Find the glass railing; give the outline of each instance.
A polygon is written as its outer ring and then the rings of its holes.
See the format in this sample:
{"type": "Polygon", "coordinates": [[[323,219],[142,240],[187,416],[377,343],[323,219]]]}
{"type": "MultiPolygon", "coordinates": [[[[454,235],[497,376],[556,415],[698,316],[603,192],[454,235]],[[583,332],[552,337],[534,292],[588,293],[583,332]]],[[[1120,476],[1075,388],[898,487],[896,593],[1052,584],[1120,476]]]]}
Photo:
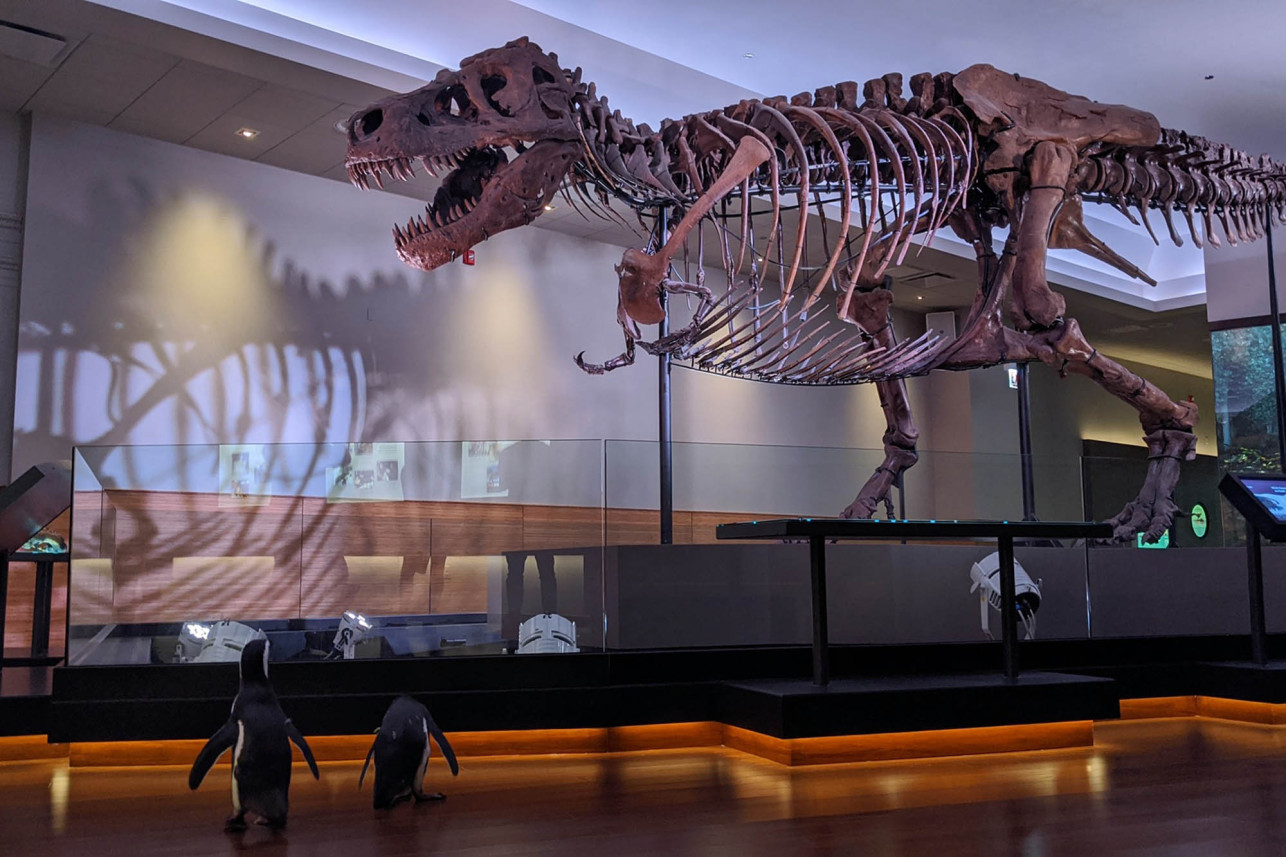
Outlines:
{"type": "MultiPolygon", "coordinates": [[[[318,660],[583,652],[700,646],[803,645],[811,639],[810,589],[805,545],[717,541],[718,524],[755,518],[838,516],[884,459],[880,450],[682,443],[672,445],[673,545],[660,545],[659,452],[655,441],[565,441],[90,447],[75,452],[68,656],[70,665],[233,661],[250,634],[268,633],[277,660],[318,660]]],[[[1217,495],[1217,469],[1198,462],[1186,464],[1174,499],[1187,514],[1202,505],[1207,533],[1196,536],[1191,513],[1175,520],[1165,549],[1040,541],[1016,547],[1029,607],[1023,632],[1039,639],[1245,632],[1245,558],[1217,495]]],[[[994,542],[897,542],[828,546],[831,640],[839,644],[966,643],[999,634],[999,615],[987,596],[996,584],[994,542]]],[[[1023,519],[1020,457],[925,451],[890,496],[894,517],[937,520],[1023,519]]],[[[1034,459],[1036,513],[1041,520],[1106,519],[1137,493],[1148,467],[1143,450],[1138,458],[1034,459]]],[[[1270,630],[1286,622],[1286,558],[1265,550],[1270,630]]]]}
{"type": "Polygon", "coordinates": [[[234,659],[248,636],[262,629],[272,639],[274,658],[327,659],[602,649],[602,445],[600,441],[477,442],[97,447],[75,450],[69,664],[162,663],[234,659]]]}

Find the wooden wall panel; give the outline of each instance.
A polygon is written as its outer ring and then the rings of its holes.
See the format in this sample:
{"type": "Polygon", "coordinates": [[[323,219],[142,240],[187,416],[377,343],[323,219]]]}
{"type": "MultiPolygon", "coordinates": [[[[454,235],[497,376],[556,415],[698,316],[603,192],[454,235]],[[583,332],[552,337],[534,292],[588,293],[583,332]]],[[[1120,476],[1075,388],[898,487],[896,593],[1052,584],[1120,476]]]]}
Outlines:
{"type": "MultiPolygon", "coordinates": [[[[266,497],[261,505],[230,505],[216,494],[111,490],[77,495],[76,538],[77,571],[73,575],[73,623],[178,621],[217,615],[251,618],[327,617],[357,608],[371,615],[486,612],[499,606],[489,604],[488,563],[507,551],[586,547],[606,544],[656,544],[660,540],[658,511],[468,502],[329,502],[320,498],[266,497]]],[[[777,515],[676,510],[674,518],[674,543],[714,543],[717,523],[777,515]]],[[[30,608],[15,604],[14,615],[29,615],[30,608]]]]}

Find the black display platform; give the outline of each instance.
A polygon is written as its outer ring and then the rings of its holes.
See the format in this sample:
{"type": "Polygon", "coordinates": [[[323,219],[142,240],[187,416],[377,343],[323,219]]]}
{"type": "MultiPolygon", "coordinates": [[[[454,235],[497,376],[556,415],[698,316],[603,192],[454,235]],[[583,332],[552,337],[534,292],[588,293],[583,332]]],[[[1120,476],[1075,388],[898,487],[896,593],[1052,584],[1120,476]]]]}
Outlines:
{"type": "Polygon", "coordinates": [[[0,736],[34,735],[45,734],[49,726],[52,683],[52,668],[48,666],[8,666],[0,674],[0,736]]]}
{"type": "Polygon", "coordinates": [[[1286,661],[1269,661],[1263,664],[1242,662],[1226,662],[1202,663],[1197,666],[1198,680],[1202,695],[1254,702],[1277,704],[1286,703],[1286,661]]]}
{"type": "Polygon", "coordinates": [[[719,524],[716,531],[718,540],[806,538],[809,543],[813,637],[813,683],[821,688],[830,681],[826,556],[826,541],[842,540],[926,539],[930,540],[995,538],[998,548],[1001,597],[1002,648],[1004,676],[1012,682],[1018,675],[1014,556],[1015,539],[1080,539],[1109,538],[1112,532],[1110,525],[1091,522],[1064,522],[973,520],[896,520],[808,518],[789,518],[719,524]]]}
{"type": "Polygon", "coordinates": [[[995,674],[892,676],[834,680],[823,688],[807,680],[773,680],[723,683],[720,694],[720,722],[783,739],[1119,718],[1119,700],[1116,682],[1106,678],[1031,671],[1012,681],[995,674]]]}

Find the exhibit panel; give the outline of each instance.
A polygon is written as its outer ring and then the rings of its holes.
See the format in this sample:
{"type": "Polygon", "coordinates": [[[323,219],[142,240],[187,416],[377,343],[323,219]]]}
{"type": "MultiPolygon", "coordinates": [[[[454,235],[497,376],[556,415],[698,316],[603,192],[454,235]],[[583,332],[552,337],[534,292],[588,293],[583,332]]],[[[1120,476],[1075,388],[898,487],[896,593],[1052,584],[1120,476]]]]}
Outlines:
{"type": "Polygon", "coordinates": [[[261,629],[271,636],[279,659],[342,659],[538,651],[565,652],[601,648],[602,453],[600,441],[468,441],[435,443],[237,444],[170,447],[87,447],[76,449],[69,624],[71,665],[232,660],[247,636],[261,629]]]}

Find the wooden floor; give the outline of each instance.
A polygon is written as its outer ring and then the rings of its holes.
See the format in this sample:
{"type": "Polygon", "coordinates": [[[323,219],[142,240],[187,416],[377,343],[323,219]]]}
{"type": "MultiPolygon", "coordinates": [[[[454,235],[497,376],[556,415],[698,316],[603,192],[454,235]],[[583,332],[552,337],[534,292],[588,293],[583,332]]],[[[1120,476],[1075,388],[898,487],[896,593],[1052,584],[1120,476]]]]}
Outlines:
{"type": "Polygon", "coordinates": [[[373,855],[608,855],[682,855],[911,854],[938,855],[1277,855],[1286,853],[1286,729],[1186,718],[1097,724],[1095,748],[897,763],[868,763],[789,769],[730,750],[658,751],[602,756],[466,759],[459,778],[450,778],[439,758],[430,767],[431,786],[449,792],[446,802],[373,811],[366,792],[357,792],[358,763],[323,763],[320,783],[297,766],[289,830],[278,836],[261,827],[236,836],[222,833],[222,820],[229,810],[228,767],[216,768],[196,794],[187,791],[185,768],[69,769],[64,761],[0,763],[0,851],[13,854],[175,855],[231,853],[373,855]]]}

